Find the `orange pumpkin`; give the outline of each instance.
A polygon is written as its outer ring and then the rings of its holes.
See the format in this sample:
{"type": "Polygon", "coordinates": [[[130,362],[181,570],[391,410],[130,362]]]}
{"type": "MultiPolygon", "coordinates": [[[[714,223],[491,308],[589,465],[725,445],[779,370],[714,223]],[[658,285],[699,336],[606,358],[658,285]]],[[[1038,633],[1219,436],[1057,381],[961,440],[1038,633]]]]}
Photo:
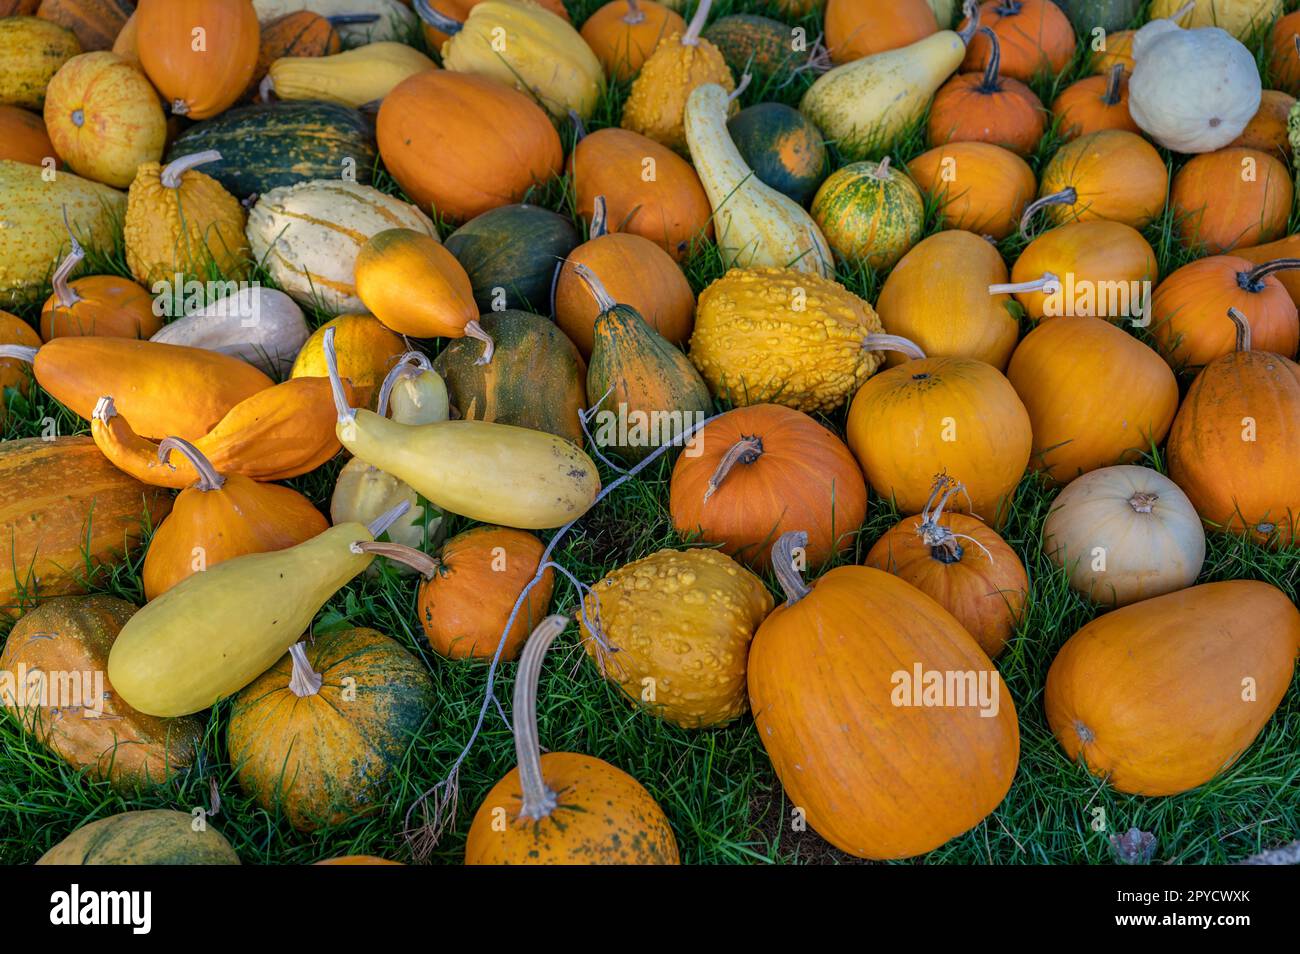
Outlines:
{"type": "Polygon", "coordinates": [[[851,547],[867,513],[867,488],[853,455],[833,433],[803,413],[780,405],[762,404],[733,409],[712,421],[696,434],[675,465],[670,486],[670,510],[676,531],[684,536],[698,533],[704,541],[722,543],[723,551],[759,571],[767,567],[774,540],[789,530],[807,528],[810,537],[805,550],[809,567],[819,567],[834,555],[851,547]]]}
{"type": "Polygon", "coordinates": [[[52,278],[53,293],[43,306],[41,317],[41,336],[46,342],[61,336],[79,335],[149,339],[163,327],[163,320],[154,310],[154,300],[147,290],[132,280],[110,275],[88,276],[69,282],[68,278],[84,258],[84,250],[70,232],[72,250],[56,270],[52,278]]]}
{"type": "Polygon", "coordinates": [[[1300,96],[1300,48],[1296,45],[1300,34],[1300,11],[1294,11],[1279,18],[1274,24],[1270,32],[1268,44],[1269,60],[1269,73],[1272,84],[1277,88],[1295,96],[1300,96]]]}
{"type": "Polygon", "coordinates": [[[944,228],[965,230],[1001,240],[1017,229],[1025,205],[1033,200],[1038,185],[1033,172],[1023,159],[1007,149],[986,142],[968,141],[950,143],[930,150],[910,161],[908,171],[926,196],[937,204],[944,228]]]}
{"type": "Polygon", "coordinates": [[[1110,322],[1094,317],[1063,317],[1043,322],[1019,343],[1006,374],[1023,402],[1032,423],[1034,466],[1044,471],[1051,481],[1063,485],[1083,473],[1113,464],[1132,461],[1164,440],[1178,406],[1178,386],[1172,371],[1156,352],[1110,322]]]}
{"type": "Polygon", "coordinates": [[[1229,313],[1237,331],[1237,349],[1209,363],[1194,380],[1171,429],[1167,452],[1170,474],[1208,526],[1285,547],[1300,541],[1300,482],[1296,478],[1296,463],[1300,455],[1300,366],[1283,356],[1252,348],[1251,327],[1247,317],[1235,310],[1229,313]]]}
{"type": "Polygon", "coordinates": [[[237,474],[223,475],[216,472],[200,451],[188,442],[172,436],[159,444],[159,459],[165,463],[172,450],[183,454],[200,475],[197,484],[179,493],[169,514],[160,524],[151,541],[143,564],[142,581],[146,599],[154,599],[188,577],[234,557],[279,550],[298,545],[328,529],[329,523],[306,497],[290,488],[268,483],[259,483],[237,474]]]}
{"type": "Polygon", "coordinates": [[[1061,139],[1070,140],[1079,136],[1110,129],[1118,129],[1140,134],[1140,129],[1130,115],[1128,107],[1128,82],[1122,65],[1116,62],[1104,76],[1090,76],[1075,82],[1060,93],[1052,105],[1051,113],[1058,122],[1061,139]]]}
{"type": "Polygon", "coordinates": [[[1008,544],[982,521],[964,514],[944,512],[948,503],[963,494],[963,485],[944,476],[936,480],[929,500],[919,516],[906,517],[884,534],[869,551],[864,564],[894,574],[916,587],[952,613],[992,659],[998,657],[1018,624],[1028,590],[1028,576],[1020,559],[1008,544]]]}
{"type": "Polygon", "coordinates": [[[140,0],[136,13],[137,42],[142,68],[176,114],[193,119],[209,119],[233,105],[248,87],[257,64],[259,48],[259,23],[251,0],[140,0]]]}
{"type": "Polygon", "coordinates": [[[679,13],[653,0],[612,0],[597,10],[584,22],[580,32],[612,80],[626,81],[635,76],[661,39],[674,33],[684,33],[687,25],[679,13]]]}
{"type": "Polygon", "coordinates": [[[563,157],[559,136],[546,114],[531,98],[491,78],[445,70],[426,70],[403,81],[384,98],[377,120],[377,136],[381,156],[389,172],[417,205],[453,220],[466,220],[494,208],[521,201],[529,190],[560,173],[563,157]]]}
{"type": "Polygon", "coordinates": [[[934,12],[927,0],[893,0],[887,3],[864,3],[859,0],[827,0],[824,17],[824,41],[833,62],[837,65],[885,51],[908,46],[938,31],[940,27],[934,12]]]}
{"type": "Polygon", "coordinates": [[[76,36],[84,52],[109,50],[132,12],[135,5],[129,0],[41,0],[37,13],[38,17],[49,20],[71,30],[76,36]]]}
{"type": "Polygon", "coordinates": [[[53,159],[57,165],[58,159],[41,116],[16,106],[0,105],[0,160],[11,160],[40,166],[45,159],[53,159]]]}
{"type": "Polygon", "coordinates": [[[672,257],[659,245],[640,235],[607,231],[606,206],[604,196],[597,196],[593,213],[589,240],[571,251],[555,281],[554,310],[556,323],[575,344],[585,359],[590,359],[594,342],[595,323],[602,311],[575,272],[575,265],[585,265],[598,275],[606,276],[605,287],[613,299],[632,308],[664,338],[675,345],[683,346],[693,330],[695,299],[688,281],[672,257]]]}
{"type": "Polygon", "coordinates": [[[1168,169],[1156,148],[1140,136],[1123,130],[1105,130],[1080,137],[1064,145],[1056,152],[1043,171],[1040,184],[1039,199],[1026,208],[1021,220],[1022,231],[1041,208],[1053,224],[1101,219],[1121,222],[1139,229],[1150,223],[1164,208],[1169,190],[1168,169]]]}
{"type": "MultiPolygon", "coordinates": [[[[1232,255],[1246,259],[1256,265],[1287,258],[1300,258],[1300,233],[1296,233],[1272,242],[1260,245],[1233,249],[1232,255]]],[[[1300,307],[1300,271],[1285,270],[1278,272],[1275,276],[1285,287],[1295,303],[1300,307]]]]}
{"type": "Polygon", "coordinates": [[[949,79],[937,92],[931,105],[927,129],[927,141],[932,146],[953,141],[980,141],[1002,146],[1022,156],[1028,156],[1034,151],[1044,132],[1046,113],[1037,95],[1019,80],[1000,75],[1000,44],[995,33],[986,26],[977,31],[987,36],[991,44],[991,51],[984,73],[963,73],[949,79]]]}
{"type": "Polygon", "coordinates": [[[1158,266],[1154,250],[1140,232],[1126,224],[1102,220],[1068,223],[1040,234],[1022,251],[1010,273],[1015,296],[1030,318],[1082,315],[1113,320],[1131,319],[1140,325],[1147,324],[1152,297],[1151,290],[1158,278],[1158,266]]]}
{"type": "Polygon", "coordinates": [[[1278,158],[1255,149],[1235,146],[1192,157],[1174,176],[1169,203],[1177,215],[1183,245],[1190,247],[1205,246],[1212,255],[1240,246],[1251,246],[1276,240],[1284,235],[1293,200],[1293,186],[1290,173],[1278,158]]]}
{"type": "MultiPolygon", "coordinates": [[[[1002,47],[1002,72],[1006,75],[1027,82],[1044,73],[1055,76],[1067,66],[1075,52],[1076,40],[1070,21],[1056,4],[1047,0],[984,0],[979,7],[979,23],[995,32],[1002,47]]],[[[978,34],[970,41],[962,68],[966,70],[983,70],[992,56],[992,45],[986,36],[978,34]]],[[[963,30],[969,22],[968,17],[961,22],[963,30]]]]}
{"type": "Polygon", "coordinates": [[[1132,30],[1107,32],[1101,39],[1101,48],[1093,51],[1089,66],[1092,73],[1099,75],[1108,75],[1110,70],[1117,65],[1122,67],[1125,75],[1131,76],[1135,64],[1132,54],[1132,46],[1136,31],[1132,30]]]}
{"type": "Polygon", "coordinates": [[[574,185],[576,212],[589,222],[593,219],[596,197],[605,196],[608,224],[613,231],[639,235],[660,245],[678,261],[686,256],[694,239],[713,237],[712,210],[703,186],[693,167],[670,149],[638,133],[618,128],[605,128],[581,137],[569,157],[568,170],[574,185]]]}
{"type": "Polygon", "coordinates": [[[1229,145],[1245,147],[1267,153],[1289,162],[1293,150],[1288,135],[1288,117],[1296,102],[1295,97],[1278,90],[1263,90],[1259,109],[1238,138],[1229,145]]]}
{"type": "Polygon", "coordinates": [[[342,51],[342,40],[328,19],[307,9],[303,9],[279,17],[261,25],[258,58],[249,86],[244,95],[251,97],[275,60],[284,57],[317,57],[335,54],[342,51]]]}

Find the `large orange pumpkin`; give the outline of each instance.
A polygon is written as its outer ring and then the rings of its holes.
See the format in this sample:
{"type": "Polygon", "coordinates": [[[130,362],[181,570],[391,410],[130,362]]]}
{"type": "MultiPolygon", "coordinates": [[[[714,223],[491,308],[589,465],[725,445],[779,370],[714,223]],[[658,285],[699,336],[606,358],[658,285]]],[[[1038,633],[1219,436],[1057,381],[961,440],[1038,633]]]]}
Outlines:
{"type": "Polygon", "coordinates": [[[983,27],[977,32],[988,37],[992,47],[984,73],[962,73],[951,78],[938,90],[931,104],[927,128],[927,140],[931,146],[954,141],[980,141],[1002,146],[1022,156],[1028,156],[1034,151],[1045,130],[1046,112],[1037,95],[1021,81],[1000,74],[1000,44],[991,28],[983,27]]]}
{"type": "Polygon", "coordinates": [[[1062,317],[1043,322],[1020,342],[1007,369],[1007,376],[1027,408],[1033,431],[1033,463],[1056,483],[1067,483],[1078,475],[1111,464],[1132,461],[1164,440],[1178,406],[1178,386],[1172,371],[1156,352],[1110,322],[1094,317],[1062,317]]]}
{"type": "Polygon", "coordinates": [[[1280,239],[1285,233],[1294,191],[1291,176],[1284,164],[1272,155],[1246,147],[1229,147],[1210,153],[1203,153],[1192,158],[1174,176],[1169,203],[1178,217],[1183,244],[1190,247],[1206,246],[1212,255],[1240,246],[1251,246],[1280,239]]]}
{"type": "Polygon", "coordinates": [[[855,0],[827,0],[824,17],[824,41],[833,62],[838,65],[885,51],[908,46],[938,31],[940,26],[928,0],[894,0],[884,3],[855,0]]]}
{"type": "Polygon", "coordinates": [[[57,164],[58,159],[41,116],[16,106],[0,105],[0,160],[11,160],[40,166],[46,159],[53,159],[57,164]]]}
{"type": "Polygon", "coordinates": [[[455,221],[466,220],[494,208],[521,201],[531,188],[559,174],[563,158],[559,136],[545,112],[531,98],[491,78],[445,70],[426,70],[403,81],[386,96],[378,114],[377,135],[381,156],[388,170],[416,204],[455,221]]]}
{"type": "Polygon", "coordinates": [[[1053,224],[1100,219],[1118,221],[1140,229],[1150,223],[1164,208],[1169,190],[1168,170],[1157,149],[1140,136],[1123,130],[1105,130],[1077,138],[1061,147],[1042,171],[1038,200],[1026,208],[1021,221],[1023,230],[1037,211],[1042,209],[1053,224]]]}
{"type": "Polygon", "coordinates": [[[1063,90],[1052,104],[1051,111],[1054,118],[1058,120],[1061,137],[1067,140],[1107,129],[1118,129],[1140,134],[1141,130],[1131,116],[1128,107],[1128,83],[1122,63],[1115,63],[1106,75],[1085,77],[1063,90]]]}
{"type": "Polygon", "coordinates": [[[928,199],[936,202],[944,228],[965,230],[1001,241],[1017,229],[1025,205],[1033,200],[1038,185],[1033,171],[1022,158],[1009,150],[986,142],[969,141],[950,143],[934,148],[911,160],[906,168],[928,199]]]}
{"type": "MultiPolygon", "coordinates": [[[[1074,53],[1076,44],[1074,32],[1069,20],[1057,5],[1049,0],[984,0],[979,7],[979,22],[997,35],[1002,47],[1002,73],[1028,83],[1041,74],[1057,75],[1067,66],[1074,53]]],[[[992,56],[992,45],[986,37],[977,33],[971,40],[963,66],[967,70],[983,70],[992,56]]],[[[968,17],[962,20],[963,29],[970,23],[968,17]]]]}
{"type": "Polygon", "coordinates": [[[213,117],[235,103],[248,87],[257,63],[260,30],[257,15],[250,0],[140,0],[135,14],[138,51],[144,72],[171,105],[172,113],[194,119],[213,117]]]}
{"type": "Polygon", "coordinates": [[[1021,252],[1011,271],[1011,283],[1022,287],[1014,295],[1030,318],[1083,315],[1116,321],[1128,319],[1145,326],[1150,314],[1153,287],[1159,276],[1155,251],[1139,231],[1123,223],[1101,220],[1065,223],[1039,235],[1021,252]]]}

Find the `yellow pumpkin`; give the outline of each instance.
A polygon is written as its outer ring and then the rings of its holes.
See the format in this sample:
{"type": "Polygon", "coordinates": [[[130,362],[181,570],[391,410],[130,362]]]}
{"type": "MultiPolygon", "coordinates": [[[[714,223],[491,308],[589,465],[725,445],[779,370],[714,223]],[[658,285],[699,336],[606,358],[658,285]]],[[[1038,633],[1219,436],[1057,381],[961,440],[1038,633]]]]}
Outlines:
{"type": "Polygon", "coordinates": [[[323,345],[326,332],[334,328],[340,375],[351,382],[356,406],[375,407],[380,387],[391,369],[406,352],[402,338],[388,329],[374,316],[367,314],[350,314],[337,317],[317,329],[299,351],[289,375],[293,378],[327,377],[327,364],[323,345]]]}

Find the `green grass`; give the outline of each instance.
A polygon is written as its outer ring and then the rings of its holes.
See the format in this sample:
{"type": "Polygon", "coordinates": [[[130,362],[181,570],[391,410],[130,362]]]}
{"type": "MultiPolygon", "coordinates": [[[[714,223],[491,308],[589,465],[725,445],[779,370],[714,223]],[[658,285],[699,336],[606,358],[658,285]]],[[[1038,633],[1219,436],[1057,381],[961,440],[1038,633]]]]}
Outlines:
{"type": "MultiPolygon", "coordinates": [[[[1239,762],[1210,783],[1176,798],[1140,798],[1117,793],[1066,758],[1047,728],[1041,697],[1047,671],[1061,643],[1099,611],[1074,593],[1040,550],[1041,527],[1054,495],[1030,475],[1019,486],[1005,536],[1025,562],[1032,586],[1026,614],[998,665],[1017,706],[1021,731],[1021,759],[1013,787],[997,810],[975,829],[919,860],[928,863],[1107,863],[1110,857],[1107,835],[1136,827],[1156,834],[1158,862],[1221,864],[1300,837],[1300,689],[1294,685],[1275,716],[1239,762]],[[1093,828],[1100,809],[1106,827],[1093,828]]],[[[188,775],[163,790],[125,795],[79,775],[22,735],[14,719],[0,719],[0,862],[30,862],[81,823],[126,809],[206,807],[213,781],[221,797],[220,812],[212,821],[248,863],[301,863],[353,852],[416,861],[404,832],[408,809],[447,774],[472,732],[485,694],[486,665],[447,661],[428,651],[415,614],[415,582],[386,571],[351,583],[324,608],[316,626],[366,625],[388,633],[425,661],[436,688],[436,708],[385,795],[381,812],[309,835],[295,833],[284,820],[257,807],[237,786],[225,747],[228,702],[210,712],[202,759],[188,775]]],[[[571,630],[560,639],[545,668],[540,694],[540,736],[547,749],[590,753],[623,768],[642,782],[664,808],[689,863],[852,862],[812,833],[792,830],[790,808],[748,717],[720,730],[684,731],[630,707],[618,689],[603,681],[571,630]]],[[[666,546],[680,546],[665,506],[672,461],[661,458],[591,511],[557,547],[554,559],[589,585],[616,567],[666,546]]],[[[493,706],[478,740],[459,770],[459,812],[430,857],[433,862],[459,863],[471,817],[487,791],[515,762],[511,734],[493,706]]],[[[1202,581],[1246,578],[1270,581],[1296,600],[1300,592],[1300,551],[1269,552],[1235,538],[1211,536],[1202,581]]],[[[5,438],[36,436],[51,418],[60,435],[85,432],[85,424],[35,387],[27,400],[11,391],[5,438]]],[[[1146,229],[1164,274],[1195,256],[1178,245],[1174,218],[1167,213],[1146,229]]],[[[91,589],[140,602],[139,557],[95,576],[91,589]]],[[[869,548],[901,515],[873,496],[867,522],[843,562],[860,562],[869,548]]],[[[758,82],[741,97],[745,105],[768,98],[795,105],[813,78],[803,73],[787,84],[758,82]]],[[[715,247],[704,243],[684,265],[697,292],[725,270],[715,247]]],[[[324,508],[342,459],[290,483],[324,508]]],[[[874,302],[884,276],[867,269],[842,269],[838,277],[850,289],[874,302]]],[[[535,191],[530,200],[573,216],[571,192],[563,181],[535,191]]],[[[606,91],[591,127],[614,123],[628,92],[626,84],[606,91]]],[[[890,154],[901,164],[926,149],[921,125],[895,145],[890,154]]],[[[779,17],[774,7],[742,0],[718,0],[716,15],[744,11],[779,17]]],[[[126,274],[121,249],[91,256],[94,271],[126,274]]],[[[557,579],[554,610],[570,614],[577,608],[573,588],[557,579]]],[[[508,713],[515,667],[506,664],[499,674],[496,696],[508,713]]],[[[1042,100],[1084,71],[1081,59],[1060,80],[1035,84],[1042,100]]],[[[1030,161],[1039,172],[1055,146],[1051,133],[1030,161]]],[[[575,24],[601,4],[598,0],[570,2],[575,24]]],[[[1025,242],[1012,237],[999,246],[1010,262],[1025,242]]],[[[810,41],[821,33],[817,16],[802,19],[810,41]]],[[[376,186],[400,195],[395,183],[379,169],[376,186]]],[[[845,413],[822,419],[842,433],[845,413]]],[[[606,485],[618,475],[602,467],[606,485]]],[[[455,517],[451,533],[469,524],[455,517]]]]}

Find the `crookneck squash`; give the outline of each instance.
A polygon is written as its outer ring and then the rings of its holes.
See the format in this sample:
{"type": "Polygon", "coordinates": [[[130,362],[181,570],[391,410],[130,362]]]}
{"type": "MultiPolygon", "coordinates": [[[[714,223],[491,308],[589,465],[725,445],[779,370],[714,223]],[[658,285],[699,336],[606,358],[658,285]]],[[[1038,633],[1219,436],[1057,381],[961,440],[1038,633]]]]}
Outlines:
{"type": "Polygon", "coordinates": [[[251,0],[139,0],[135,16],[139,54],[145,73],[169,104],[173,114],[202,120],[216,115],[235,103],[248,86],[256,68],[259,46],[259,22],[251,0]]]}

